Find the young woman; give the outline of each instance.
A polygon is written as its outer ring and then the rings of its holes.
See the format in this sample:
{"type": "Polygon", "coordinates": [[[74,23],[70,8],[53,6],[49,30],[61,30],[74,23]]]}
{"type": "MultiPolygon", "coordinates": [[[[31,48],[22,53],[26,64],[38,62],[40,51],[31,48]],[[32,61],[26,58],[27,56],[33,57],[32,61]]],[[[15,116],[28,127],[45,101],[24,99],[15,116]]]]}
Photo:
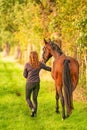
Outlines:
{"type": "Polygon", "coordinates": [[[37,52],[36,51],[32,51],[31,53],[30,51],[29,62],[25,64],[24,69],[24,70],[23,74],[26,79],[27,77],[26,84],[26,100],[32,112],[31,113],[31,117],[34,117],[35,113],[36,115],[37,109],[37,104],[38,106],[37,98],[40,87],[40,80],[39,73],[41,69],[44,69],[48,71],[51,71],[51,68],[47,66],[41,62],[39,61],[37,52]],[[31,95],[32,93],[32,97],[33,103],[31,100],[31,95]]]}

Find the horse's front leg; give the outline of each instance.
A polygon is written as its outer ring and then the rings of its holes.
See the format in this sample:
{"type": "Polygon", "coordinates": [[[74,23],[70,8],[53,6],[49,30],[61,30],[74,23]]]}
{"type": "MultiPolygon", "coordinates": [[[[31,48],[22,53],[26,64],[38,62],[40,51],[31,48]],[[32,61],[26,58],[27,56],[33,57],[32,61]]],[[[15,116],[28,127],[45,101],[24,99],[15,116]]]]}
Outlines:
{"type": "Polygon", "coordinates": [[[56,89],[56,113],[59,113],[59,95],[56,89]]]}

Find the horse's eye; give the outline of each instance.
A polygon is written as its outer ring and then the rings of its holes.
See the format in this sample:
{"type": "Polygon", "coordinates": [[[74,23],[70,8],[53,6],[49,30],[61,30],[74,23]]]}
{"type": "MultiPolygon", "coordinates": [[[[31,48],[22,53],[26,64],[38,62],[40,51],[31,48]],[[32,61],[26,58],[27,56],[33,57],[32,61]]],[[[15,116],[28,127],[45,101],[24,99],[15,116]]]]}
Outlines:
{"type": "Polygon", "coordinates": [[[42,49],[44,52],[44,47],[42,49]]]}
{"type": "Polygon", "coordinates": [[[42,50],[45,51],[45,47],[43,47],[42,50]]]}

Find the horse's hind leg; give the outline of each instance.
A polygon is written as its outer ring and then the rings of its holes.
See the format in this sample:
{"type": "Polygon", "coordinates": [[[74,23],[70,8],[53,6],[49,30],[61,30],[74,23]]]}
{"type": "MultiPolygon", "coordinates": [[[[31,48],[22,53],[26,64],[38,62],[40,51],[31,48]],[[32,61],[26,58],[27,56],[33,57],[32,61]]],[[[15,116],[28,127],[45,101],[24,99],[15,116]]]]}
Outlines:
{"type": "Polygon", "coordinates": [[[56,89],[56,113],[59,113],[59,95],[56,89]]]}
{"type": "Polygon", "coordinates": [[[72,109],[74,109],[73,102],[73,92],[75,89],[77,85],[78,81],[78,76],[77,75],[73,75],[72,78],[72,85],[73,85],[71,98],[71,105],[72,109]]]}
{"type": "Polygon", "coordinates": [[[61,89],[59,90],[58,91],[58,92],[60,99],[62,107],[62,119],[65,119],[65,107],[63,94],[61,89]]]}

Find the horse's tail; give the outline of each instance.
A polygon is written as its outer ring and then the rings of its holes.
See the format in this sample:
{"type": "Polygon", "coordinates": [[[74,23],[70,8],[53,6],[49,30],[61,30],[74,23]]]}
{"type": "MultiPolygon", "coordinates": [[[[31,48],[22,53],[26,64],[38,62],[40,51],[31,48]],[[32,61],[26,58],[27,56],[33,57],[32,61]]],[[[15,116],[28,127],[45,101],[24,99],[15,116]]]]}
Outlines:
{"type": "Polygon", "coordinates": [[[64,99],[66,108],[69,109],[67,108],[71,109],[71,99],[72,89],[72,85],[70,71],[69,66],[70,60],[66,59],[64,62],[63,76],[63,80],[64,94],[64,99]]]}

